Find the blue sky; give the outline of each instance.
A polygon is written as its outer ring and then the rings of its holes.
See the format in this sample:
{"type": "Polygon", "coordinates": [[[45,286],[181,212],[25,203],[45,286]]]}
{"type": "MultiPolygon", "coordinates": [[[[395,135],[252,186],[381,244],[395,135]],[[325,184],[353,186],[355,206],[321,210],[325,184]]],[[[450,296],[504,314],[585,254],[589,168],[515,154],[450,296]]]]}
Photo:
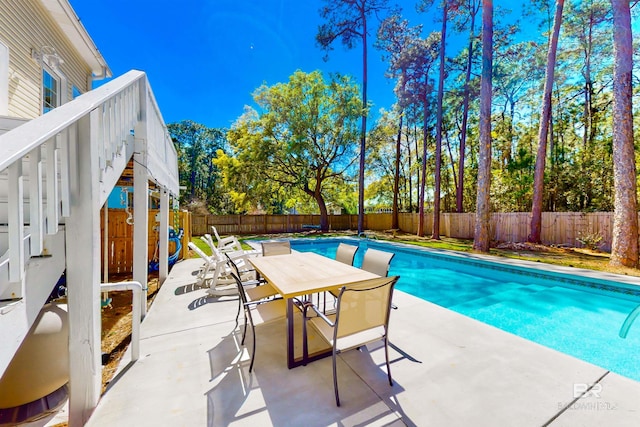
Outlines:
{"type": "MultiPolygon", "coordinates": [[[[252,104],[251,93],[263,83],[270,85],[285,81],[298,69],[308,72],[318,69],[352,75],[360,82],[362,71],[360,47],[347,51],[338,43],[330,54],[329,62],[323,61],[324,52],[315,45],[315,36],[320,20],[318,10],[322,2],[317,0],[183,0],[178,2],[165,0],[69,0],[75,11],[117,77],[132,69],[139,69],[146,72],[166,123],[189,119],[213,127],[229,127],[243,112],[243,106],[252,104]]],[[[368,99],[374,103],[375,112],[382,107],[388,108],[394,101],[393,83],[384,77],[386,66],[380,59],[380,53],[370,47],[368,99]]],[[[406,2],[407,12],[417,17],[413,11],[414,1],[406,2]]],[[[423,22],[434,30],[440,24],[423,22]]],[[[419,15],[420,20],[425,21],[426,15],[419,15]]]]}
{"type": "MultiPolygon", "coordinates": [[[[179,2],[166,0],[69,0],[116,77],[134,68],[146,72],[166,123],[171,123],[189,119],[211,127],[229,127],[243,112],[244,105],[252,105],[251,93],[263,83],[270,85],[285,81],[298,69],[308,72],[318,69],[352,75],[360,83],[362,75],[361,47],[346,51],[339,42],[335,45],[328,62],[323,61],[324,52],[316,46],[315,37],[320,20],[318,10],[322,4],[321,0],[185,0],[179,2]]],[[[383,76],[387,66],[380,59],[380,52],[369,47],[369,83],[368,98],[374,105],[371,123],[376,119],[379,108],[389,108],[394,101],[392,82],[383,76]]],[[[412,25],[424,24],[425,33],[440,29],[440,24],[426,14],[417,15],[414,10],[415,1],[400,0],[412,25]]],[[[453,53],[457,48],[449,45],[448,50],[453,53]]]]}

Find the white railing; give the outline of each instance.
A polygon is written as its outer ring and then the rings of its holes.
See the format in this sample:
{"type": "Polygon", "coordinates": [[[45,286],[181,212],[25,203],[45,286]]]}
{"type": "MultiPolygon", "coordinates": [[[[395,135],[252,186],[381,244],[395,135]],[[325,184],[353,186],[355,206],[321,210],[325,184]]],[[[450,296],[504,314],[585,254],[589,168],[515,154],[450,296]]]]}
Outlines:
{"type": "Polygon", "coordinates": [[[118,78],[0,136],[0,202],[4,202],[0,211],[0,224],[5,223],[8,229],[7,253],[0,258],[0,300],[23,298],[24,293],[25,264],[30,256],[46,255],[45,236],[57,234],[60,223],[69,215],[71,191],[78,161],[76,155],[77,144],[92,143],[97,146],[100,189],[99,206],[105,202],[135,150],[143,149],[147,153],[149,161],[146,166],[151,179],[171,193],[178,195],[177,155],[144,73],[139,71],[131,71],[118,78]],[[79,125],[89,123],[91,131],[89,141],[79,141],[79,125]]]}

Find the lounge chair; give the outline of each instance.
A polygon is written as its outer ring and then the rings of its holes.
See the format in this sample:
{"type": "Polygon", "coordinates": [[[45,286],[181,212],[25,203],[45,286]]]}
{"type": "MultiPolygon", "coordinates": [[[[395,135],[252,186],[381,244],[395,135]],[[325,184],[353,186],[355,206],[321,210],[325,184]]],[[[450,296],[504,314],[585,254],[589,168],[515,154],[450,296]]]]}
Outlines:
{"type": "Polygon", "coordinates": [[[359,248],[358,246],[346,244],[341,242],[338,246],[335,259],[339,261],[349,265],[353,265],[354,258],[356,253],[359,248]]]}
{"type": "MultiPolygon", "coordinates": [[[[194,242],[189,242],[188,247],[201,257],[204,262],[197,274],[196,285],[201,286],[208,285],[207,293],[212,296],[234,295],[237,291],[234,286],[234,280],[228,275],[231,271],[227,263],[227,259],[217,252],[210,256],[206,255],[194,242]]],[[[232,253],[228,255],[235,259],[237,258],[237,263],[242,266],[240,272],[244,276],[255,273],[244,267],[248,265],[246,259],[246,255],[241,253],[235,254],[232,253]]]]}
{"type": "Polygon", "coordinates": [[[377,278],[342,287],[338,293],[336,314],[326,315],[316,306],[311,304],[305,305],[303,327],[303,353],[306,360],[308,353],[308,325],[312,326],[321,338],[328,342],[332,349],[333,380],[336,405],[340,406],[337,376],[337,357],[340,353],[363,346],[381,339],[384,343],[388,380],[390,385],[393,385],[390,368],[388,348],[388,327],[393,290],[399,276],[377,278]]]}
{"type": "Polygon", "coordinates": [[[290,254],[291,250],[290,241],[285,240],[283,241],[266,241],[261,243],[262,251],[262,255],[265,256],[279,255],[286,254],[290,254]]]}
{"type": "MultiPolygon", "coordinates": [[[[219,235],[215,226],[211,226],[213,232],[215,236],[217,241],[217,245],[215,245],[218,249],[223,252],[228,251],[237,251],[242,250],[242,246],[236,236],[228,236],[223,238],[219,235]]],[[[209,237],[209,238],[213,244],[213,241],[210,235],[206,234],[204,235],[209,237]]]]}
{"type": "Polygon", "coordinates": [[[217,249],[217,248],[210,234],[206,234],[202,236],[200,236],[200,239],[206,243],[208,245],[212,252],[213,255],[217,249]]]}
{"type": "Polygon", "coordinates": [[[251,372],[254,364],[256,347],[256,342],[255,327],[260,324],[269,323],[286,317],[286,304],[284,299],[263,300],[255,301],[250,301],[246,293],[245,287],[240,279],[234,272],[230,273],[236,284],[241,304],[244,310],[244,325],[241,344],[243,345],[246,337],[247,324],[251,325],[253,340],[251,355],[251,360],[249,372],[251,372]]]}

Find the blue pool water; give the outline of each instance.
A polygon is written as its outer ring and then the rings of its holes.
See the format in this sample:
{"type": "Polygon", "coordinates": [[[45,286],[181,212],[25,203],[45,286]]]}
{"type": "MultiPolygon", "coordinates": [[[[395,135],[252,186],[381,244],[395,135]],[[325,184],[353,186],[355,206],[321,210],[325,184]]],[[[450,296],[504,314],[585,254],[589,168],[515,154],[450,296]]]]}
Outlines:
{"type": "MultiPolygon", "coordinates": [[[[586,361],[640,382],[640,320],[632,326],[626,339],[619,338],[618,332],[626,317],[640,302],[640,288],[622,284],[539,270],[512,267],[480,260],[476,257],[457,257],[422,249],[368,240],[349,240],[348,243],[361,245],[353,265],[360,266],[367,246],[396,253],[389,274],[402,276],[395,288],[514,334],[586,361]]],[[[300,239],[291,241],[294,250],[315,252],[334,258],[338,243],[346,240],[328,239],[300,239]]]]}

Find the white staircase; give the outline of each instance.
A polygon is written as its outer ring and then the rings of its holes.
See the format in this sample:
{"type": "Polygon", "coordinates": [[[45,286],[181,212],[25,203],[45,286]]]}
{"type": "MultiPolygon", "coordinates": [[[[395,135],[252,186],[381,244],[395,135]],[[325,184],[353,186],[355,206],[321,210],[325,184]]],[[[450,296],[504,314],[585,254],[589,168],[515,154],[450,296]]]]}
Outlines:
{"type": "MultiPolygon", "coordinates": [[[[79,424],[86,418],[97,402],[100,374],[94,372],[99,354],[99,309],[93,295],[99,295],[100,259],[100,210],[130,160],[134,158],[134,204],[146,210],[149,180],[165,195],[160,202],[168,205],[168,194],[178,196],[177,155],[144,73],[139,71],[130,72],[46,114],[0,135],[0,338],[0,376],[4,372],[60,276],[67,269],[70,326],[70,351],[80,353],[76,358],[82,362],[75,366],[72,354],[70,389],[77,388],[80,401],[70,401],[71,420],[79,424]]],[[[134,279],[146,284],[146,248],[134,262],[134,279]]],[[[146,247],[144,223],[134,233],[134,249],[146,247]]],[[[141,211],[136,219],[145,218],[147,213],[141,211]]]]}

